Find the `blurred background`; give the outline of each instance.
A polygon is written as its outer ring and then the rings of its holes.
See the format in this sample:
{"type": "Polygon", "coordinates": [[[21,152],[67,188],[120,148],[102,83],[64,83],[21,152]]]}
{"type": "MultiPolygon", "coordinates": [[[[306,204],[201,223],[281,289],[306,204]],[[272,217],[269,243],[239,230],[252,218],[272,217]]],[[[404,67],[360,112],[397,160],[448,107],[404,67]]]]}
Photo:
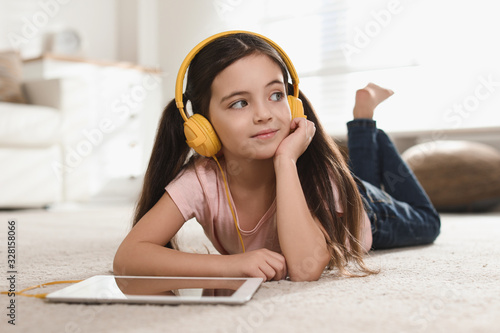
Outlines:
{"type": "Polygon", "coordinates": [[[500,22],[494,1],[430,0],[170,0],[0,0],[0,207],[28,207],[97,200],[135,199],[148,161],[158,120],[163,108],[173,97],[177,70],[186,54],[202,39],[225,30],[250,30],[266,35],[282,46],[294,63],[301,81],[301,90],[309,97],[328,132],[341,143],[345,139],[345,122],[351,119],[355,91],[370,82],[391,88],[397,93],[382,105],[376,115],[378,125],[392,135],[401,151],[423,141],[443,139],[474,140],[500,149],[500,44],[497,37],[500,22]]]}

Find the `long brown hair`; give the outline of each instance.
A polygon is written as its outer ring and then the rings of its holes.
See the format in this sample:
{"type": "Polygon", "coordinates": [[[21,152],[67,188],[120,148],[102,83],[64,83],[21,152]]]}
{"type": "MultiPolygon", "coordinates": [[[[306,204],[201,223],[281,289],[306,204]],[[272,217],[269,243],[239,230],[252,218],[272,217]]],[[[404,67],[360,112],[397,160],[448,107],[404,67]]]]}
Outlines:
{"type": "MultiPolygon", "coordinates": [[[[305,116],[316,125],[316,133],[308,148],[297,161],[297,170],[309,209],[320,221],[329,236],[328,245],[332,257],[328,268],[336,267],[342,275],[353,275],[346,267],[351,261],[364,273],[372,273],[363,263],[360,240],[363,204],[355,181],[338,147],[321,125],[311,104],[304,94],[300,91],[299,96],[303,103],[305,116]],[[335,207],[335,200],[332,181],[337,185],[340,204],[344,213],[341,218],[337,213],[335,207]]],[[[288,82],[288,75],[285,63],[275,49],[259,37],[249,34],[240,33],[225,36],[215,40],[203,48],[195,57],[191,63],[188,71],[184,102],[191,101],[193,113],[199,113],[208,118],[212,82],[219,73],[237,60],[253,54],[263,54],[269,56],[282,70],[285,82],[288,82]]],[[[164,188],[176,177],[188,161],[191,150],[186,144],[183,132],[183,121],[178,111],[173,99],[163,111],[148,167],[145,176],[143,188],[136,208],[133,226],[149,211],[165,192],[164,188]]],[[[294,91],[290,83],[288,94],[294,91]]],[[[166,245],[172,247],[172,243],[166,245]]]]}

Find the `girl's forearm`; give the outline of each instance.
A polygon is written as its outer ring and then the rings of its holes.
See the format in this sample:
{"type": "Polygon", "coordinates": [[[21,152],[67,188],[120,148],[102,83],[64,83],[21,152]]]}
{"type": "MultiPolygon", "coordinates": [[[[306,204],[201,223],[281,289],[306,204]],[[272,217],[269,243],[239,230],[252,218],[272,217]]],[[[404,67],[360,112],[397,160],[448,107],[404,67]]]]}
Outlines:
{"type": "Polygon", "coordinates": [[[122,245],[115,257],[113,265],[114,275],[163,276],[223,276],[227,274],[225,262],[226,256],[215,254],[204,254],[188,253],[175,250],[151,243],[147,242],[141,242],[134,244],[122,245]]]}
{"type": "Polygon", "coordinates": [[[286,259],[289,275],[292,280],[302,281],[307,280],[317,280],[328,263],[330,256],[327,247],[325,237],[310,212],[300,183],[295,163],[292,159],[275,159],[275,164],[277,188],[277,224],[279,240],[281,249],[286,259]]]}

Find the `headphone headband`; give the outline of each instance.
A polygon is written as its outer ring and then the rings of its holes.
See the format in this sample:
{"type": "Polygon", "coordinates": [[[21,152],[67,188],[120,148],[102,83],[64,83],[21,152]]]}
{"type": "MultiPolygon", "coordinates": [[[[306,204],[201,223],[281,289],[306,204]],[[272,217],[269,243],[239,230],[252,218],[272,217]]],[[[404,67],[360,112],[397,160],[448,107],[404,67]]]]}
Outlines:
{"type": "Polygon", "coordinates": [[[183,96],[183,82],[188,67],[195,56],[207,45],[218,38],[239,33],[243,33],[256,36],[262,39],[272,46],[280,55],[285,63],[290,74],[294,88],[294,96],[298,98],[299,90],[298,88],[299,80],[297,73],[290,59],[280,46],[270,39],[262,35],[253,32],[238,30],[222,32],[207,38],[194,47],[188,54],[181,65],[177,76],[175,90],[175,98],[176,104],[185,122],[187,118],[184,111],[183,96]]]}

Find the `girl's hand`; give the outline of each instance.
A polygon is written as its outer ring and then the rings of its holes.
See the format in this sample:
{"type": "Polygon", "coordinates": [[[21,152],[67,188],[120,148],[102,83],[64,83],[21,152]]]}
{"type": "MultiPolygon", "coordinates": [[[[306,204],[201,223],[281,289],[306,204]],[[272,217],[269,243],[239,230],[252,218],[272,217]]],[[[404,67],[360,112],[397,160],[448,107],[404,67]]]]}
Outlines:
{"type": "Polygon", "coordinates": [[[287,157],[295,162],[304,152],[307,148],[311,142],[314,135],[316,131],[315,124],[307,119],[298,117],[293,119],[290,125],[291,133],[281,142],[276,151],[274,158],[275,162],[279,157],[287,157]]]}
{"type": "Polygon", "coordinates": [[[264,248],[260,249],[238,254],[228,256],[228,271],[225,272],[227,276],[261,277],[265,281],[285,279],[287,274],[286,263],[284,256],[276,252],[264,248]]]}

